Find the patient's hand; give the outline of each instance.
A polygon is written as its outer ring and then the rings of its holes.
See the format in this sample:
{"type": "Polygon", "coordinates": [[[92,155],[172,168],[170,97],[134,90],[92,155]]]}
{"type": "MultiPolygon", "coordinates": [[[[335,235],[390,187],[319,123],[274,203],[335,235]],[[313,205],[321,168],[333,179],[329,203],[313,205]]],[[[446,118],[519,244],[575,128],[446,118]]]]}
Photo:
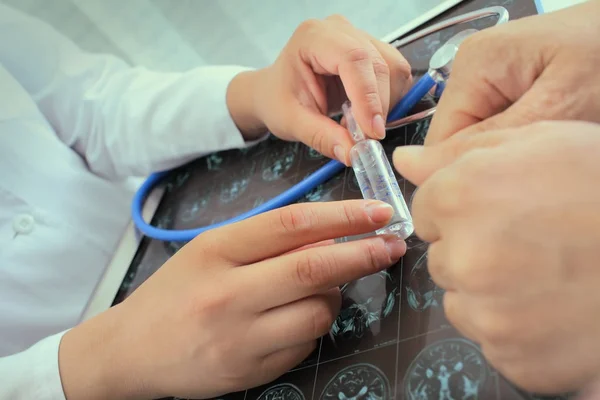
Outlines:
{"type": "Polygon", "coordinates": [[[484,30],[466,39],[459,49],[449,81],[442,97],[425,141],[426,145],[437,143],[462,130],[472,133],[525,125],[532,122],[544,120],[581,120],[600,123],[600,79],[598,73],[600,62],[600,1],[592,0],[580,5],[549,14],[529,17],[484,30]]]}

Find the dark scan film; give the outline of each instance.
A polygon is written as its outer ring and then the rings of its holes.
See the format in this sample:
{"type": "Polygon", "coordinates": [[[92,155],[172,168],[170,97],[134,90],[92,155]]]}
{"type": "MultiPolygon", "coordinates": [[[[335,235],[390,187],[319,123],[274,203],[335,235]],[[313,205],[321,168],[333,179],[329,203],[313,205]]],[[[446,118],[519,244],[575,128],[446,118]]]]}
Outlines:
{"type": "MultiPolygon", "coordinates": [[[[290,371],[274,381],[247,391],[219,396],[220,400],[385,400],[389,399],[432,400],[518,399],[533,400],[570,399],[570,395],[542,396],[526,393],[513,386],[487,363],[479,347],[459,334],[446,320],[443,307],[444,291],[435,284],[427,272],[428,245],[414,236],[407,240],[407,253],[398,263],[387,270],[341,286],[342,306],[329,334],[320,339],[316,349],[309,357],[290,371]]],[[[220,222],[256,207],[300,181],[330,160],[302,144],[285,142],[271,137],[251,148],[214,154],[195,161],[173,172],[167,180],[165,195],[153,220],[153,225],[171,229],[188,229],[220,222]]],[[[126,298],[186,243],[164,243],[144,238],[118,293],[115,304],[126,298]]],[[[298,202],[321,202],[362,197],[352,169],[346,169],[337,176],[314,189],[301,198],[298,202]]],[[[400,49],[413,67],[415,79],[425,72],[428,59],[440,45],[458,30],[454,27],[432,35],[400,49]]],[[[498,0],[490,1],[465,1],[436,20],[457,15],[491,5],[502,5],[509,10],[511,20],[537,13],[533,0],[498,0]]],[[[423,144],[431,121],[427,119],[389,132],[383,144],[389,157],[397,146],[423,144]]],[[[410,207],[418,189],[396,173],[401,188],[410,207]]],[[[488,19],[462,25],[481,29],[492,25],[495,21],[488,19]]],[[[430,98],[423,101],[418,107],[425,109],[436,103],[430,98]]]]}

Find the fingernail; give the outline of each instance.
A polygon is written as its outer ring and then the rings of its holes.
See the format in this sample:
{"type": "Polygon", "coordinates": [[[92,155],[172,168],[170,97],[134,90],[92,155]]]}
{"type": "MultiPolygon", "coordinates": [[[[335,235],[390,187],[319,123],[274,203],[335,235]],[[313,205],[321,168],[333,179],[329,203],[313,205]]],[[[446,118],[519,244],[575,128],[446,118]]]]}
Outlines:
{"type": "Polygon", "coordinates": [[[372,222],[377,223],[381,223],[389,221],[392,217],[394,210],[391,205],[380,201],[375,201],[366,203],[365,210],[372,222]]]}
{"type": "Polygon", "coordinates": [[[405,254],[406,250],[406,245],[405,241],[398,237],[394,236],[391,236],[385,239],[385,245],[386,249],[392,260],[397,260],[401,258],[405,254]]]}
{"type": "Polygon", "coordinates": [[[372,126],[373,131],[376,137],[380,139],[384,139],[386,135],[385,126],[385,122],[382,116],[383,115],[378,114],[373,117],[372,126]]]}
{"type": "Polygon", "coordinates": [[[336,145],[333,150],[334,152],[335,157],[341,162],[345,164],[346,164],[346,153],[344,149],[341,145],[336,145]]]}

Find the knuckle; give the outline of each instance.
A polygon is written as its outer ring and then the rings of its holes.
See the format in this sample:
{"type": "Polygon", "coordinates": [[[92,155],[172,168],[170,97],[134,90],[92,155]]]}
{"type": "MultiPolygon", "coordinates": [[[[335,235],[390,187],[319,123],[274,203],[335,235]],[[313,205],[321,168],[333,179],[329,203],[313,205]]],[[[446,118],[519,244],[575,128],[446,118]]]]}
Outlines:
{"type": "Polygon", "coordinates": [[[276,222],[284,233],[292,233],[305,232],[312,226],[318,223],[318,216],[311,207],[303,207],[299,205],[295,205],[282,208],[278,211],[279,217],[276,222]]]}
{"type": "Polygon", "coordinates": [[[474,320],[481,340],[494,347],[502,347],[512,342],[515,335],[515,324],[511,318],[499,313],[486,310],[486,312],[480,312],[474,320]]]}
{"type": "Polygon", "coordinates": [[[362,47],[354,47],[346,52],[345,56],[348,62],[353,63],[361,63],[367,61],[369,61],[371,57],[370,52],[366,48],[362,47]]]}
{"type": "Polygon", "coordinates": [[[326,148],[327,135],[320,131],[317,131],[312,134],[309,139],[308,142],[309,147],[310,147],[320,152],[323,152],[326,148]]]}
{"type": "Polygon", "coordinates": [[[383,267],[390,265],[392,261],[389,255],[383,247],[383,242],[381,239],[376,241],[370,241],[365,244],[366,267],[373,273],[377,272],[383,267]]]}
{"type": "Polygon", "coordinates": [[[519,112],[519,119],[526,121],[537,121],[555,117],[567,118],[571,116],[572,110],[578,108],[573,104],[579,100],[577,96],[573,96],[572,87],[561,82],[557,83],[552,83],[546,82],[543,90],[538,90],[535,102],[525,102],[521,104],[521,107],[515,108],[515,112],[519,112]]]}
{"type": "Polygon", "coordinates": [[[314,251],[312,252],[307,252],[304,256],[300,258],[296,265],[296,277],[299,284],[303,286],[314,287],[321,287],[326,283],[331,275],[332,265],[332,261],[318,252],[314,251]]]}
{"type": "Polygon", "coordinates": [[[382,58],[382,57],[378,56],[372,58],[372,62],[374,71],[376,75],[377,76],[381,78],[382,77],[389,77],[391,73],[390,68],[386,61],[382,58]]]}
{"type": "Polygon", "coordinates": [[[317,19],[311,18],[313,19],[308,19],[299,24],[297,28],[296,29],[295,33],[298,34],[302,35],[314,32],[314,31],[322,28],[323,22],[317,19]]]}
{"type": "MultiPolygon", "coordinates": [[[[448,260],[448,264],[461,288],[468,293],[477,294],[486,294],[498,292],[504,284],[504,277],[506,274],[501,265],[498,265],[499,261],[503,259],[497,252],[497,248],[494,241],[485,235],[481,235],[477,238],[473,239],[470,244],[455,253],[452,259],[448,260]]],[[[513,272],[506,270],[507,274],[513,272]]]]}
{"type": "Polygon", "coordinates": [[[411,79],[412,75],[412,70],[410,65],[407,60],[402,57],[402,58],[393,62],[390,68],[390,72],[394,79],[399,81],[411,79]]]}
{"type": "Polygon", "coordinates": [[[197,297],[192,299],[191,304],[193,304],[192,313],[196,319],[208,320],[212,320],[212,318],[221,314],[225,310],[230,309],[235,300],[233,295],[234,291],[213,291],[207,294],[206,292],[197,294],[197,297]]]}
{"type": "Polygon", "coordinates": [[[359,217],[357,216],[357,212],[356,208],[349,204],[342,203],[338,209],[342,218],[343,222],[347,224],[348,228],[351,229],[359,225],[359,217]]]}
{"type": "Polygon", "coordinates": [[[330,329],[336,317],[331,309],[325,301],[318,301],[313,305],[312,310],[312,316],[311,320],[312,326],[312,338],[318,338],[326,334],[330,329]]]}

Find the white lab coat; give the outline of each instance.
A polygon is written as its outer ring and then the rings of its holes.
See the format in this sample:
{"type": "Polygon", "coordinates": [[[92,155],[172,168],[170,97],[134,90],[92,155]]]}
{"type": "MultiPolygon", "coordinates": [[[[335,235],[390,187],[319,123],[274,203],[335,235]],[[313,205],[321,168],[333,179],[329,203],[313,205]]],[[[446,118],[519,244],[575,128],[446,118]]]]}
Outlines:
{"type": "Polygon", "coordinates": [[[235,66],[198,68],[183,74],[154,73],[142,68],[132,68],[113,56],[86,54],[46,24],[0,5],[0,399],[64,399],[56,357],[62,332],[79,323],[84,308],[107,264],[128,221],[129,205],[133,191],[130,178],[177,166],[209,152],[247,146],[229,115],[225,98],[227,85],[234,76],[245,68],[235,66]]]}

